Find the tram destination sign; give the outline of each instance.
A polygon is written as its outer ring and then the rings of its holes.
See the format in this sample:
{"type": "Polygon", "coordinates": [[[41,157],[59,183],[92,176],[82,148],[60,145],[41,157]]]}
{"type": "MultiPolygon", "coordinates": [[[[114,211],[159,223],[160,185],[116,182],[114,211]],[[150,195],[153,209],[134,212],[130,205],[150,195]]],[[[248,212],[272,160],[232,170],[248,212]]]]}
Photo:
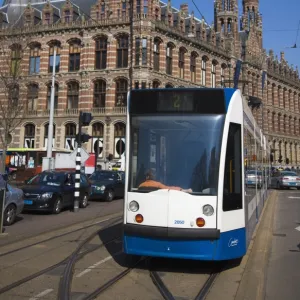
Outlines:
{"type": "Polygon", "coordinates": [[[223,114],[226,112],[225,107],[225,97],[223,89],[179,89],[171,89],[135,90],[131,92],[129,110],[131,114],[142,114],[179,113],[208,114],[223,114]]]}

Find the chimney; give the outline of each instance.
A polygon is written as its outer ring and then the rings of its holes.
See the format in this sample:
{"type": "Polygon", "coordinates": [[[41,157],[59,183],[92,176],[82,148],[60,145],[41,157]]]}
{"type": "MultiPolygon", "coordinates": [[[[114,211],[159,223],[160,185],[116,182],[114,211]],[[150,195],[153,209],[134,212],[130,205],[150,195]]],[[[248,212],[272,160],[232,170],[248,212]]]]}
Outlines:
{"type": "Polygon", "coordinates": [[[187,16],[189,13],[188,8],[188,4],[186,3],[180,5],[180,10],[183,11],[187,16]]]}

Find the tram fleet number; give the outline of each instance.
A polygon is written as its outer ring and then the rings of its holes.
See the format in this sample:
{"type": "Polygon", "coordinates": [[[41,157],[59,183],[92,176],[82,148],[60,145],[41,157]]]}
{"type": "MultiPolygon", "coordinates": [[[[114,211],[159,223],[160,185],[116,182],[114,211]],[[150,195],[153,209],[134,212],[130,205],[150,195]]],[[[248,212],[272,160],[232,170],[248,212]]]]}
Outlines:
{"type": "Polygon", "coordinates": [[[174,224],[181,224],[181,225],[185,223],[184,220],[176,220],[175,219],[174,224]]]}

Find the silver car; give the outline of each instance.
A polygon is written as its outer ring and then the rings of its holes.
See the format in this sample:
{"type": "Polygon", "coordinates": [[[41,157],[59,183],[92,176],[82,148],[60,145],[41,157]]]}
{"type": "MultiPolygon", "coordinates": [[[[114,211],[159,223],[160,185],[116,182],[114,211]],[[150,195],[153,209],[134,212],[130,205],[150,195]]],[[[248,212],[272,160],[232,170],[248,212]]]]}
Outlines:
{"type": "Polygon", "coordinates": [[[262,171],[251,170],[246,173],[246,186],[248,187],[253,186],[254,188],[257,184],[258,189],[262,187],[263,177],[262,171]]]}
{"type": "Polygon", "coordinates": [[[300,189],[300,177],[297,173],[290,171],[277,171],[272,175],[271,182],[271,186],[278,189],[295,187],[298,189],[300,189]]]}
{"type": "MultiPolygon", "coordinates": [[[[7,184],[6,187],[6,194],[4,206],[3,223],[4,226],[8,226],[14,223],[16,219],[17,215],[18,215],[22,212],[24,205],[24,201],[23,192],[21,189],[13,187],[9,184],[7,184]]],[[[5,188],[5,186],[3,186],[2,176],[0,175],[2,180],[0,180],[0,188],[5,188]]]]}

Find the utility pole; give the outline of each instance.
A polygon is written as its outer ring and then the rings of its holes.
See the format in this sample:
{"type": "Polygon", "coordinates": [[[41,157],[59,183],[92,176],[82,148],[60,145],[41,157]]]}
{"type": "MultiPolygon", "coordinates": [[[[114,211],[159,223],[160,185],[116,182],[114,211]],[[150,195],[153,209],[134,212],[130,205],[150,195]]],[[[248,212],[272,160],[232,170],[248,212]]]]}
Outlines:
{"type": "Polygon", "coordinates": [[[48,162],[47,166],[49,171],[51,168],[52,157],[53,137],[53,128],[54,108],[55,88],[56,63],[56,45],[54,48],[53,57],[53,61],[52,80],[51,92],[50,103],[50,112],[49,119],[48,134],[47,153],[47,158],[48,162]]]}

